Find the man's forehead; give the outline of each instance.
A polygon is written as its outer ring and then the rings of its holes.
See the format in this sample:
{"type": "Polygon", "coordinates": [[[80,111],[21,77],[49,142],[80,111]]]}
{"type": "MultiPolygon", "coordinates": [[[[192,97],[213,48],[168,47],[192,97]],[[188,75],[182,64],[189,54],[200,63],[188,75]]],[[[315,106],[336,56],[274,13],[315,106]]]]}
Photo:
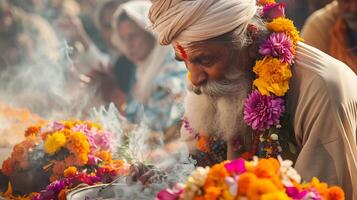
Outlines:
{"type": "Polygon", "coordinates": [[[177,54],[181,54],[186,53],[187,55],[198,54],[205,52],[209,53],[207,52],[217,53],[223,50],[223,49],[227,49],[227,45],[218,43],[211,42],[208,42],[204,43],[197,43],[185,46],[183,46],[178,43],[173,43],[172,46],[177,54]]]}

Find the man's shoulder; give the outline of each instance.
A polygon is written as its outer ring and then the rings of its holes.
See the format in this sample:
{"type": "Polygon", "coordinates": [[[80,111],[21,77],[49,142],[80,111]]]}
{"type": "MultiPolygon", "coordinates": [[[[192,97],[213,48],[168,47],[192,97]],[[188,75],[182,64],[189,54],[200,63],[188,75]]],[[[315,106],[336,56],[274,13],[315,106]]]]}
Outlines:
{"type": "Polygon", "coordinates": [[[311,88],[314,88],[316,93],[322,94],[322,93],[326,95],[326,98],[331,98],[340,101],[342,97],[346,94],[353,95],[357,102],[356,88],[357,84],[357,77],[351,69],[347,65],[340,61],[332,57],[313,47],[303,43],[299,43],[297,51],[296,62],[293,68],[293,73],[295,77],[291,80],[295,81],[292,85],[298,86],[305,85],[311,90],[302,91],[300,92],[312,92],[311,88]]]}

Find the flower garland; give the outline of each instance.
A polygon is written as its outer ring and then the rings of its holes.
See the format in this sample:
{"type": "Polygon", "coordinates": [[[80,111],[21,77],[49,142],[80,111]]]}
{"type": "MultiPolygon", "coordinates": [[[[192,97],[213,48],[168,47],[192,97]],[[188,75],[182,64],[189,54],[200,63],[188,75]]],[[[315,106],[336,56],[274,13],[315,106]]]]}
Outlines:
{"type": "MultiPolygon", "coordinates": [[[[284,13],[285,3],[277,3],[273,0],[261,0],[257,2],[263,7],[261,15],[267,22],[266,27],[271,33],[263,43],[259,46],[259,53],[263,58],[256,61],[253,71],[257,78],[253,82],[253,90],[246,100],[244,106],[244,121],[252,128],[254,136],[254,146],[249,152],[245,152],[241,155],[247,159],[255,155],[263,158],[276,157],[281,154],[284,148],[289,148],[290,152],[295,153],[297,148],[294,145],[294,139],[285,132],[288,122],[284,97],[289,89],[289,82],[292,76],[291,67],[294,63],[296,51],[296,45],[301,39],[297,30],[292,21],[284,17],[284,13]]],[[[209,137],[195,132],[190,126],[187,118],[183,121],[185,130],[194,135],[197,140],[197,147],[201,152],[209,152],[209,137]]],[[[184,50],[177,45],[180,52],[184,50]]],[[[253,25],[249,29],[256,29],[253,25]]],[[[180,54],[187,55],[184,52],[180,54]]]]}
{"type": "Polygon", "coordinates": [[[345,199],[343,190],[336,186],[328,187],[327,183],[321,183],[317,178],[313,178],[311,182],[301,183],[301,177],[292,166],[292,161],[272,158],[259,160],[255,157],[252,161],[246,161],[243,159],[239,159],[232,161],[226,161],[207,168],[198,167],[192,172],[185,185],[178,184],[172,189],[164,189],[159,192],[157,196],[157,200],[210,200],[223,199],[227,200],[244,199],[259,199],[266,200],[271,199],[288,200],[292,199],[297,200],[341,200],[345,199]]]}
{"type": "Polygon", "coordinates": [[[292,151],[291,143],[283,141],[279,136],[284,136],[283,130],[286,128],[286,124],[283,124],[284,115],[286,115],[286,107],[284,97],[289,89],[289,83],[292,76],[291,67],[294,63],[297,42],[301,40],[299,33],[291,20],[284,18],[284,10],[285,4],[275,2],[271,1],[259,1],[263,7],[263,11],[262,15],[268,23],[266,26],[271,33],[268,37],[260,46],[259,53],[263,58],[257,61],[253,69],[256,78],[253,82],[253,90],[246,100],[244,107],[244,120],[250,126],[254,132],[255,140],[259,142],[254,150],[254,154],[260,157],[275,157],[282,153],[281,141],[289,144],[284,146],[290,145],[290,150],[292,151]]]}

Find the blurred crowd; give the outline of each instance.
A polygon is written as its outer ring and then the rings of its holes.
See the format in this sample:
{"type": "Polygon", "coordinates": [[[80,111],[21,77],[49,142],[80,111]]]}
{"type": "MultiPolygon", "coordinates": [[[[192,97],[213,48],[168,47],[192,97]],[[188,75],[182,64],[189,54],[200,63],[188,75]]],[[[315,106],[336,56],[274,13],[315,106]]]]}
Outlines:
{"type": "MultiPolygon", "coordinates": [[[[152,130],[165,134],[166,138],[171,139],[175,137],[183,112],[183,102],[186,86],[186,70],[183,64],[175,61],[173,52],[170,47],[159,46],[154,33],[150,29],[150,23],[147,17],[150,5],[144,0],[139,1],[117,0],[0,0],[0,74],[10,71],[20,72],[16,70],[16,66],[30,65],[44,59],[50,63],[57,63],[67,55],[71,60],[70,77],[80,82],[80,89],[93,90],[98,104],[107,104],[112,101],[128,119],[136,123],[143,122],[152,130]]],[[[357,47],[357,0],[288,0],[287,5],[287,16],[292,19],[302,32],[305,42],[316,47],[346,63],[357,72],[357,47]]],[[[78,88],[71,85],[71,89],[78,88]]]]}

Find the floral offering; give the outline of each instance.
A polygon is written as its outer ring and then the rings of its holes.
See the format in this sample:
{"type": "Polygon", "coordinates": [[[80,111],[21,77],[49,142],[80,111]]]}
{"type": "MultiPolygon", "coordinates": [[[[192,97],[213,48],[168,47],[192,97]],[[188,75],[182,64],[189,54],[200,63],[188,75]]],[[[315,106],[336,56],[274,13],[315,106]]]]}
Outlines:
{"type": "Polygon", "coordinates": [[[103,129],[99,124],[91,122],[75,120],[57,122],[44,126],[33,126],[28,128],[25,133],[25,140],[14,147],[11,157],[4,161],[2,165],[2,172],[10,178],[19,173],[28,172],[33,174],[34,170],[43,174],[48,174],[50,183],[64,177],[63,172],[69,167],[75,167],[79,170],[84,170],[93,171],[101,164],[109,164],[113,163],[111,151],[113,147],[112,141],[115,142],[114,134],[103,129]]]}
{"type": "Polygon", "coordinates": [[[278,159],[272,158],[258,160],[256,156],[253,161],[246,161],[243,159],[239,159],[232,161],[226,161],[213,166],[204,168],[200,167],[196,168],[188,179],[185,185],[177,185],[171,189],[165,189],[159,192],[157,196],[157,200],[216,200],[220,199],[231,200],[242,200],[246,199],[253,200],[344,200],[344,193],[342,189],[336,186],[329,187],[326,183],[320,182],[317,178],[313,178],[311,182],[302,183],[300,176],[292,166],[292,162],[288,160],[283,160],[279,157],[278,159]]]}

